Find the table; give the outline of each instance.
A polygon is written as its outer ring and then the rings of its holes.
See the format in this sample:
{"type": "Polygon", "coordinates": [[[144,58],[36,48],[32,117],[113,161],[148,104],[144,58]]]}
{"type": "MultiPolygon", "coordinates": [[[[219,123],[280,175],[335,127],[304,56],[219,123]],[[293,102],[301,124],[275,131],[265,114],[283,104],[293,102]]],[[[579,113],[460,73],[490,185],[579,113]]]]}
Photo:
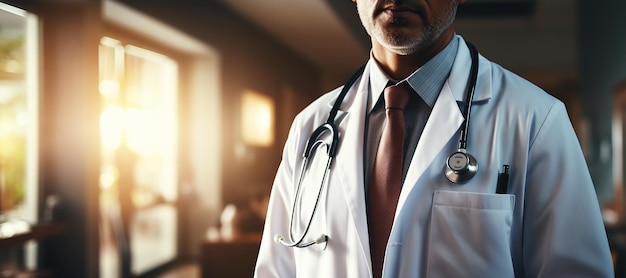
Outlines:
{"type": "Polygon", "coordinates": [[[249,278],[253,276],[255,266],[261,240],[261,234],[253,233],[240,235],[228,240],[221,239],[215,240],[206,240],[201,243],[201,277],[206,278],[212,277],[249,278]]]}

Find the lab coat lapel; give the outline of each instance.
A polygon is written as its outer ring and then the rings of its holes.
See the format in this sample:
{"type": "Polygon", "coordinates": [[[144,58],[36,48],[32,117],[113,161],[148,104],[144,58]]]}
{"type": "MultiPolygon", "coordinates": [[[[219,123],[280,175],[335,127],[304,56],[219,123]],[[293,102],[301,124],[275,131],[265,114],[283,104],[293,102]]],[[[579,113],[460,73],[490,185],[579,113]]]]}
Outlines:
{"type": "MultiPolygon", "coordinates": [[[[406,200],[408,195],[425,171],[444,147],[457,132],[462,123],[464,118],[450,89],[446,82],[435,104],[423,132],[422,138],[417,146],[407,173],[397,207],[401,208],[406,200]]],[[[396,215],[401,210],[397,209],[396,215]]],[[[441,165],[442,171],[444,165],[441,165]]]]}
{"type": "Polygon", "coordinates": [[[357,230],[362,252],[369,258],[369,242],[366,212],[363,170],[363,152],[365,117],[365,113],[368,95],[367,90],[369,86],[369,78],[368,69],[366,68],[362,77],[353,87],[348,95],[349,97],[344,102],[336,120],[340,135],[338,150],[333,171],[336,178],[338,178],[343,190],[348,208],[354,224],[357,230]]]}
{"type": "MultiPolygon", "coordinates": [[[[459,129],[464,119],[458,103],[464,105],[467,80],[472,61],[469,50],[461,37],[455,60],[448,79],[444,85],[430,115],[411,161],[399,200],[396,212],[396,218],[409,194],[416,185],[423,174],[450,141],[454,135],[459,134],[459,129]]],[[[491,96],[491,66],[480,56],[478,77],[473,103],[488,100],[491,96]]],[[[444,171],[445,165],[441,165],[441,171],[444,171]]]]}

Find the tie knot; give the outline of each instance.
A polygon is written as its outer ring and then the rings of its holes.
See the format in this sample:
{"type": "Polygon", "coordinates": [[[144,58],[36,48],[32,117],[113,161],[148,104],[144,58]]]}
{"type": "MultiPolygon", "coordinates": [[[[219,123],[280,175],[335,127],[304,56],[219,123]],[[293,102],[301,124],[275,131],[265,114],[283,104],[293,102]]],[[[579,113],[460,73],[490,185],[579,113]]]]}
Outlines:
{"type": "Polygon", "coordinates": [[[403,83],[385,88],[384,92],[385,104],[385,109],[393,109],[393,108],[397,109],[404,110],[408,104],[410,97],[410,93],[412,90],[408,84],[403,82],[403,83]]]}

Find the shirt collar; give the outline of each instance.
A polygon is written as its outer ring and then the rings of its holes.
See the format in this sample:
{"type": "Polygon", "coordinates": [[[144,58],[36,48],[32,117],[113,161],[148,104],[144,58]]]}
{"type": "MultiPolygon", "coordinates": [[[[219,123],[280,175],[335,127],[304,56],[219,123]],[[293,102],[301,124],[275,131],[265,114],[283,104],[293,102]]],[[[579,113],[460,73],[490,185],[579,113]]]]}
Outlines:
{"type": "Polygon", "coordinates": [[[380,97],[385,87],[389,84],[399,83],[404,81],[408,82],[413,89],[424,101],[428,105],[432,108],[444,84],[448,77],[456,56],[458,48],[458,37],[455,36],[445,48],[405,79],[399,81],[390,79],[388,75],[383,71],[370,52],[369,67],[370,83],[371,89],[369,105],[369,111],[371,111],[380,97]]]}

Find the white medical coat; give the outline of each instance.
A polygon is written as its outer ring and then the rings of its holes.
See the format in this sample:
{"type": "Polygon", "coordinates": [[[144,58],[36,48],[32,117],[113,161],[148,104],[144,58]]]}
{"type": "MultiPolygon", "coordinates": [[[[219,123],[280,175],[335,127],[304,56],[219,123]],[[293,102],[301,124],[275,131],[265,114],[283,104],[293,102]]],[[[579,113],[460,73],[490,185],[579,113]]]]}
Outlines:
{"type": "MultiPolygon", "coordinates": [[[[613,277],[612,263],[598,202],[583,155],[563,104],[537,87],[481,56],[479,60],[479,71],[471,115],[467,151],[476,157],[479,165],[477,174],[467,184],[452,184],[443,174],[447,157],[458,149],[459,130],[464,118],[462,110],[471,61],[469,51],[462,38],[458,37],[461,42],[450,74],[433,108],[413,157],[400,195],[385,257],[383,277],[595,277],[613,277]],[[498,175],[504,164],[510,165],[509,194],[495,194],[498,175]]],[[[291,248],[275,242],[275,236],[279,234],[289,238],[289,221],[304,149],[310,134],[325,121],[341,88],[325,94],[301,112],[293,122],[272,191],[262,240],[254,277],[324,277],[359,278],[372,276],[366,212],[363,160],[364,129],[369,83],[368,67],[348,93],[335,120],[340,134],[340,141],[324,195],[315,214],[307,239],[311,240],[323,233],[329,236],[327,249],[323,250],[317,245],[305,248],[291,248]]],[[[323,151],[317,153],[316,162],[303,185],[302,213],[295,219],[294,234],[299,236],[309,217],[323,171],[314,168],[325,163],[323,151]]]]}

